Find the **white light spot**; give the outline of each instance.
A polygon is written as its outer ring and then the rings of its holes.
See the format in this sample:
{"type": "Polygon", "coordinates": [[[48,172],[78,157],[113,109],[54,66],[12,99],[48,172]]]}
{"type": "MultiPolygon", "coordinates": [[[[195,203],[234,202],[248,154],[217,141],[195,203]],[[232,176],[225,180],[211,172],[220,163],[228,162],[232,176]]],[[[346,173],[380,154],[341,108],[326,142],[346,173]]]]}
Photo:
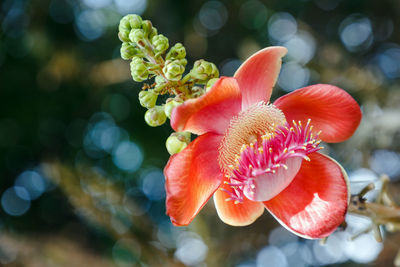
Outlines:
{"type": "Polygon", "coordinates": [[[112,159],[114,163],[117,167],[121,169],[129,172],[133,172],[137,170],[140,166],[141,165],[143,160],[143,156],[141,151],[138,146],[134,143],[129,141],[123,141],[113,150],[112,155],[112,159]]]}
{"type": "Polygon", "coordinates": [[[91,41],[96,39],[102,36],[105,30],[106,25],[107,21],[103,13],[99,10],[85,10],[80,13],[77,17],[75,22],[79,35],[83,40],[87,41],[91,41]]]}
{"type": "Polygon", "coordinates": [[[351,194],[358,194],[364,187],[370,183],[374,183],[376,187],[376,189],[369,192],[365,196],[368,200],[372,200],[377,196],[378,192],[377,188],[381,187],[380,186],[380,183],[377,175],[372,171],[368,169],[362,168],[354,171],[350,172],[348,177],[349,177],[350,184],[351,194]]]}
{"type": "Polygon", "coordinates": [[[112,0],[83,0],[83,2],[87,7],[95,9],[100,8],[106,7],[107,6],[111,4],[112,0]]]}
{"type": "Polygon", "coordinates": [[[329,236],[327,241],[325,245],[322,245],[317,242],[314,243],[313,250],[315,258],[322,264],[333,264],[346,261],[347,258],[342,249],[343,245],[342,243],[347,239],[347,235],[342,232],[340,233],[335,233],[329,236]]]}
{"type": "Polygon", "coordinates": [[[183,263],[188,266],[192,266],[197,265],[204,261],[208,251],[208,248],[199,236],[193,233],[188,232],[184,232],[179,235],[177,242],[177,249],[174,255],[177,259],[183,263]]]}
{"type": "Polygon", "coordinates": [[[375,151],[370,159],[370,165],[372,170],[379,174],[386,174],[390,177],[396,177],[400,175],[400,155],[397,153],[393,151],[385,150],[379,150],[375,151]]]}
{"type": "Polygon", "coordinates": [[[312,35],[307,32],[303,31],[298,33],[292,38],[286,42],[285,42],[283,46],[285,46],[288,50],[288,56],[295,61],[303,65],[309,62],[313,57],[315,53],[316,48],[316,44],[315,40],[312,35]]]}
{"type": "Polygon", "coordinates": [[[372,33],[372,28],[371,21],[365,17],[361,17],[357,14],[353,14],[345,19],[341,24],[339,30],[341,39],[346,48],[350,51],[355,51],[364,49],[368,48],[372,43],[373,38],[372,33]]]}
{"type": "Polygon", "coordinates": [[[347,257],[352,260],[356,262],[365,264],[371,262],[376,259],[383,248],[383,244],[376,241],[372,233],[367,233],[369,234],[364,234],[360,236],[353,240],[342,243],[343,250],[347,257]]]}
{"type": "Polygon", "coordinates": [[[272,39],[276,41],[282,42],[287,41],[297,32],[297,23],[295,19],[291,14],[284,12],[278,12],[280,13],[275,13],[269,20],[268,24],[268,28],[269,34],[272,39]]]}
{"type": "Polygon", "coordinates": [[[300,65],[294,62],[283,63],[282,68],[279,77],[278,81],[278,85],[284,90],[288,92],[292,91],[299,88],[303,87],[308,84],[310,77],[310,72],[308,68],[303,67],[300,65]]]}
{"type": "Polygon", "coordinates": [[[267,267],[271,266],[278,267],[284,267],[288,266],[288,263],[285,254],[278,248],[274,246],[268,246],[266,247],[265,247],[258,253],[256,261],[256,266],[259,267],[267,267]]]}
{"type": "Polygon", "coordinates": [[[131,14],[135,14],[142,15],[145,10],[147,6],[147,0],[114,0],[114,2],[116,6],[118,11],[121,15],[131,14]]]}

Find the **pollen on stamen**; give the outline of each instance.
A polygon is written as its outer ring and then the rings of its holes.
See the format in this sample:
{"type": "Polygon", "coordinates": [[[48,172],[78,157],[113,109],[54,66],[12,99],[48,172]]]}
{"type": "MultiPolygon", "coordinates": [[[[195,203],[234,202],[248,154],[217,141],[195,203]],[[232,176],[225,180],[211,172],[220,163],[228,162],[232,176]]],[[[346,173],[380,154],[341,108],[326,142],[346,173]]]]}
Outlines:
{"type": "Polygon", "coordinates": [[[289,158],[299,157],[310,162],[310,158],[307,155],[323,148],[318,146],[321,142],[318,138],[320,132],[313,137],[312,131],[311,120],[308,120],[306,125],[302,125],[301,122],[293,122],[293,126],[286,125],[278,127],[273,133],[267,133],[254,143],[247,145],[243,145],[237,158],[237,162],[229,176],[229,182],[230,190],[223,190],[229,194],[228,200],[232,200],[236,203],[241,203],[244,198],[244,187],[248,188],[250,195],[254,195],[256,187],[254,183],[258,176],[269,173],[276,174],[278,169],[282,167],[285,171],[289,169],[289,166],[285,164],[289,158]]]}

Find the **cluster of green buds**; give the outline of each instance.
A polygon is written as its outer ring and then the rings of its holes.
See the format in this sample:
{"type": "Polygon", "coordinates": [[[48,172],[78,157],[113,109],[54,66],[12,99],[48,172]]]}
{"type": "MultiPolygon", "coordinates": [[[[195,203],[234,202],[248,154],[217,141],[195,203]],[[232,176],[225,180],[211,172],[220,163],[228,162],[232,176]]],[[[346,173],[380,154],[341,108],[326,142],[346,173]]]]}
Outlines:
{"type": "MultiPolygon", "coordinates": [[[[170,48],[168,38],[158,32],[149,20],[143,20],[140,16],[131,14],[122,18],[119,25],[119,31],[118,35],[122,43],[120,52],[123,59],[131,61],[130,65],[131,73],[133,80],[137,82],[143,82],[154,79],[150,84],[144,84],[143,89],[139,94],[139,101],[142,106],[148,109],[145,115],[145,120],[147,124],[153,127],[163,125],[170,116],[171,118],[172,110],[187,100],[202,96],[218,79],[219,72],[215,64],[201,59],[196,61],[190,71],[186,71],[187,62],[186,55],[186,49],[181,43],[177,43],[170,48]],[[161,103],[160,95],[168,95],[165,102],[161,103]]],[[[178,148],[184,148],[190,141],[190,136],[184,140],[182,133],[174,133],[168,140],[166,144],[170,153],[177,153],[178,148]]]]}

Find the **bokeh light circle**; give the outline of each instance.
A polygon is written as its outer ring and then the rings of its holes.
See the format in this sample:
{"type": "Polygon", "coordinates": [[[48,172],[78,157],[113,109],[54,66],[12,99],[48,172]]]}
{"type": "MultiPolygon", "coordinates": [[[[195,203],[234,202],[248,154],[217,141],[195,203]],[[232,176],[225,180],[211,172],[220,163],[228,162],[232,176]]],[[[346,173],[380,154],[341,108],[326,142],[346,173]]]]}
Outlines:
{"type": "Polygon", "coordinates": [[[42,194],[46,189],[46,183],[44,179],[38,172],[32,171],[25,171],[18,176],[15,182],[16,186],[24,188],[27,191],[28,195],[22,194],[24,195],[19,195],[22,199],[29,200],[33,200],[37,198],[42,195],[42,194]]]}
{"type": "Polygon", "coordinates": [[[30,203],[29,198],[29,194],[27,190],[23,187],[18,186],[14,186],[4,191],[1,197],[1,205],[4,211],[8,214],[12,216],[20,216],[24,214],[28,211],[30,207],[30,203]]]}
{"type": "Polygon", "coordinates": [[[112,160],[116,166],[122,170],[129,172],[133,172],[137,170],[141,166],[143,159],[143,155],[140,149],[136,144],[136,143],[128,141],[124,141],[120,143],[119,143],[113,151],[112,154],[112,160]]]}

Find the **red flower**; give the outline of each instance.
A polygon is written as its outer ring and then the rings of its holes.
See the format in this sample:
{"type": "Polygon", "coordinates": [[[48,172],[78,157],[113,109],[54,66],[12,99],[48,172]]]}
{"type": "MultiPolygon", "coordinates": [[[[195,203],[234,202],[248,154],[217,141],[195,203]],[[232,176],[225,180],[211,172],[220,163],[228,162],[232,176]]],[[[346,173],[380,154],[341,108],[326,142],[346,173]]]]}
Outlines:
{"type": "Polygon", "coordinates": [[[202,97],[187,101],[173,110],[171,124],[175,131],[189,131],[200,136],[181,152],[172,156],[165,168],[167,199],[167,213],[174,225],[188,225],[213,194],[216,209],[221,220],[230,225],[241,226],[251,224],[262,214],[265,208],[287,229],[305,238],[320,238],[328,236],[343,222],[347,208],[349,193],[345,172],[339,164],[329,157],[318,152],[320,139],[326,142],[341,142],[351,137],[361,121],[361,111],[355,100],[343,90],[332,85],[318,84],[296,90],[279,98],[272,104],[268,104],[272,89],[277,79],[281,64],[281,58],[288,52],[284,47],[271,47],[259,51],[244,62],[233,77],[223,77],[202,97]]]}

